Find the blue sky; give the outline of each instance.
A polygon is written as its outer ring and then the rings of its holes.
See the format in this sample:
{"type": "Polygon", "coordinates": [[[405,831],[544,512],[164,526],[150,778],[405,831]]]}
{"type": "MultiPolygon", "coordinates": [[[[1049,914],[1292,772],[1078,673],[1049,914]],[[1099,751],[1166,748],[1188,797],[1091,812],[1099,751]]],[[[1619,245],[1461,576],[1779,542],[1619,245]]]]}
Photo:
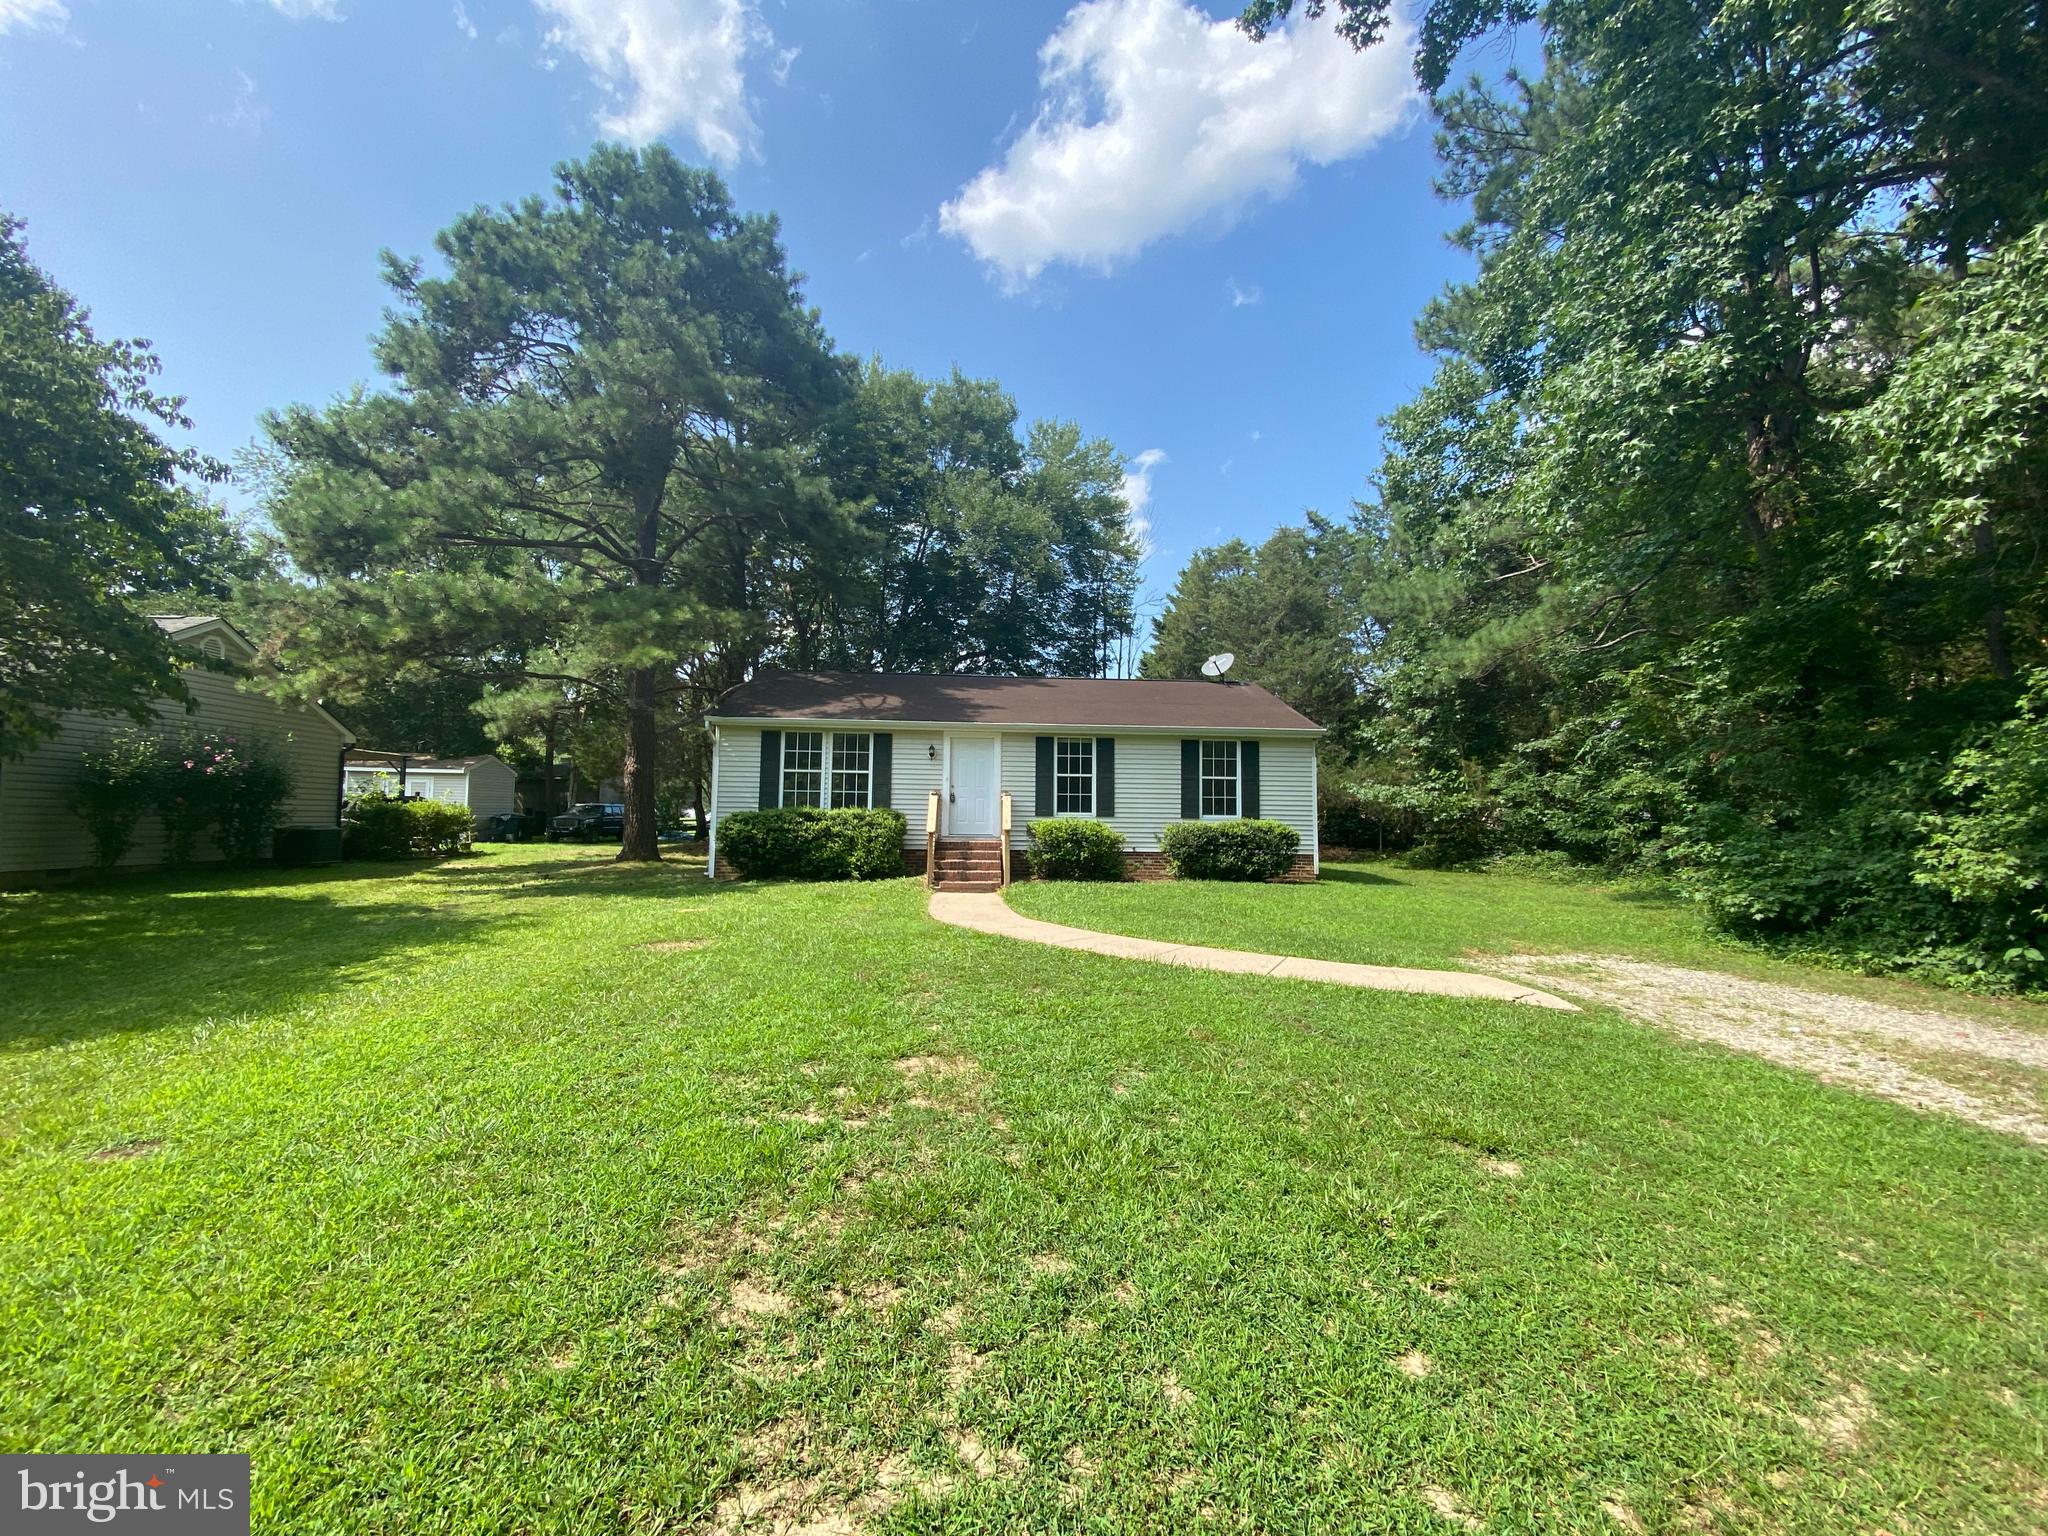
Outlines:
{"type": "Polygon", "coordinates": [[[551,166],[601,138],[664,139],[687,157],[718,164],[742,206],[779,212],[792,258],[841,347],[933,374],[953,366],[1001,380],[1029,417],[1073,418],[1136,460],[1155,601],[1193,549],[1232,535],[1255,539],[1312,507],[1342,513],[1378,461],[1379,419],[1427,377],[1411,326],[1420,305],[1466,266],[1442,238],[1460,214],[1431,193],[1432,153],[1398,46],[1361,59],[1310,25],[1254,48],[1185,0],[963,5],[951,0],[144,0],[0,0],[0,204],[27,219],[31,256],[89,305],[103,334],[146,335],[162,354],[165,386],[187,396],[199,446],[231,458],[270,406],[327,399],[371,372],[367,345],[385,304],[377,252],[428,253],[432,235],[460,210],[545,189],[551,166]]]}

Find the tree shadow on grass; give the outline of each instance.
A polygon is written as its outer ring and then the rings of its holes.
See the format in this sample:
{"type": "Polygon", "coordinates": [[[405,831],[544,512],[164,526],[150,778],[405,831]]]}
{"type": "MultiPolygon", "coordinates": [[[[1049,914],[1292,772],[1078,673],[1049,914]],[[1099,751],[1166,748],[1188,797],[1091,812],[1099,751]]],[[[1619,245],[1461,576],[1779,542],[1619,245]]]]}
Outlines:
{"type": "Polygon", "coordinates": [[[382,894],[352,901],[341,888],[417,871],[403,867],[344,867],[340,870],[172,876],[42,893],[29,901],[11,902],[0,930],[0,992],[12,1000],[0,1014],[0,1054],[20,1053],[102,1036],[201,1025],[211,1020],[280,1012],[342,992],[390,968],[400,952],[431,954],[486,937],[521,921],[514,913],[491,918],[456,905],[382,894]]]}
{"type": "Polygon", "coordinates": [[[705,878],[702,861],[668,858],[657,864],[620,864],[611,859],[566,855],[511,862],[452,860],[422,871],[423,882],[436,893],[458,897],[499,897],[509,899],[564,896],[591,897],[611,892],[635,898],[707,898],[734,890],[730,883],[712,882],[705,878]]]}
{"type": "Polygon", "coordinates": [[[1407,882],[1355,865],[1337,865],[1325,864],[1320,871],[1320,881],[1329,883],[1359,885],[1399,886],[1407,882]]]}

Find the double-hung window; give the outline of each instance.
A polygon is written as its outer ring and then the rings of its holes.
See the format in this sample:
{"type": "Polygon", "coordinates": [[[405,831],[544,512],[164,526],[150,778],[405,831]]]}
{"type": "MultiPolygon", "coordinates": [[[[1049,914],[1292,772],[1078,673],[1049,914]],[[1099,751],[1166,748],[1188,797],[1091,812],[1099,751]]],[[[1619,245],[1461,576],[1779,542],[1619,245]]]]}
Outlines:
{"type": "Polygon", "coordinates": [[[1234,740],[1203,740],[1200,745],[1200,812],[1204,818],[1234,818],[1239,815],[1240,797],[1240,744],[1234,740]]]}
{"type": "Polygon", "coordinates": [[[872,767],[872,736],[866,733],[835,733],[831,735],[831,776],[829,805],[833,808],[868,807],[871,802],[872,767]]]}
{"type": "Polygon", "coordinates": [[[873,737],[868,733],[787,731],[782,738],[781,805],[787,807],[869,807],[872,802],[873,762],[873,737]]]}
{"type": "Polygon", "coordinates": [[[784,733],[781,784],[781,804],[786,807],[820,807],[823,803],[825,733],[791,731],[784,733]]]}
{"type": "Polygon", "coordinates": [[[1055,744],[1054,775],[1054,809],[1056,815],[1092,816],[1095,812],[1095,739],[1091,738],[1057,738],[1055,744]]]}

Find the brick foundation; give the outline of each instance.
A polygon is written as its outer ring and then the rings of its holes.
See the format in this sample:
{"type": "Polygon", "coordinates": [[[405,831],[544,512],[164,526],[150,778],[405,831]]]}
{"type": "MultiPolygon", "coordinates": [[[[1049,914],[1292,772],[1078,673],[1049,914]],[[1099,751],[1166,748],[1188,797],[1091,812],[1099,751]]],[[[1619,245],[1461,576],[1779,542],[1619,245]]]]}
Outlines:
{"type": "MultiPolygon", "coordinates": [[[[1133,881],[1150,882],[1171,880],[1172,876],[1162,853],[1127,851],[1124,856],[1126,878],[1133,881]]],[[[1293,858],[1290,870],[1273,883],[1311,883],[1317,879],[1313,855],[1298,854],[1293,858]]],[[[902,851],[904,874],[922,878],[926,873],[926,849],[921,845],[904,847],[902,851]]],[[[1033,878],[1030,872],[1028,850],[1014,849],[1012,853],[1013,878],[1020,881],[1033,878]]],[[[724,880],[737,880],[740,876],[723,862],[717,878],[724,880]]]]}
{"type": "MultiPolygon", "coordinates": [[[[1125,851],[1125,877],[1130,881],[1147,882],[1167,881],[1173,877],[1162,852],[1125,851]]],[[[1296,854],[1292,860],[1289,870],[1274,883],[1311,883],[1317,879],[1314,855],[1296,854]]],[[[1020,866],[1018,878],[1025,878],[1020,866]]]]}

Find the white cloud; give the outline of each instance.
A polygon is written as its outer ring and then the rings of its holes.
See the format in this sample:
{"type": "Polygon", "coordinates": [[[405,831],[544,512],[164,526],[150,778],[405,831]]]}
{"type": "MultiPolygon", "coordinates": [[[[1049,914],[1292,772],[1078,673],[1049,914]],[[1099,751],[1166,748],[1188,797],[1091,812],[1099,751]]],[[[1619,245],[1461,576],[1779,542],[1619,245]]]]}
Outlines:
{"type": "Polygon", "coordinates": [[[268,0],[272,7],[285,16],[293,20],[315,19],[329,21],[339,21],[343,19],[340,0],[268,0]]]}
{"type": "Polygon", "coordinates": [[[1142,557],[1149,557],[1154,551],[1151,520],[1144,514],[1152,496],[1152,475],[1158,466],[1167,461],[1168,456],[1162,449],[1150,448],[1139,453],[1127,463],[1121,485],[1121,494],[1126,506],[1130,528],[1139,546],[1142,557]]]}
{"type": "Polygon", "coordinates": [[[209,122],[234,131],[261,134],[270,118],[270,107],[262,100],[256,82],[245,72],[237,68],[235,72],[237,81],[231,104],[227,110],[210,115],[209,122]]]}
{"type": "Polygon", "coordinates": [[[1072,8],[1040,51],[1042,97],[1034,120],[996,164],[983,168],[941,211],[941,223],[1016,288],[1058,261],[1104,271],[1153,242],[1202,224],[1226,226],[1254,199],[1287,193],[1304,163],[1328,164],[1357,155],[1408,121],[1417,101],[1407,68],[1413,29],[1399,21],[1384,42],[1360,56],[1327,24],[1282,28],[1255,45],[1228,20],[1215,20],[1184,0],[1089,0],[1072,8]]]}
{"type": "Polygon", "coordinates": [[[1263,290],[1257,285],[1241,285],[1233,278],[1226,278],[1226,290],[1231,306],[1235,308],[1260,304],[1263,300],[1263,290]]]}
{"type": "Polygon", "coordinates": [[[453,13],[456,28],[468,39],[474,41],[479,37],[479,30],[468,12],[463,0],[454,0],[453,13]]]}
{"type": "Polygon", "coordinates": [[[0,0],[0,34],[15,30],[45,29],[61,30],[69,19],[69,10],[62,0],[0,0]]]}
{"type": "Polygon", "coordinates": [[[793,65],[802,52],[801,46],[793,46],[777,51],[770,71],[777,86],[786,85],[793,65]]]}
{"type": "Polygon", "coordinates": [[[686,131],[712,160],[727,166],[756,151],[756,130],[745,86],[744,67],[749,56],[774,42],[750,0],[534,0],[535,7],[555,23],[546,40],[579,56],[610,92],[613,105],[598,118],[603,133],[643,144],[677,129],[686,131]]]}

